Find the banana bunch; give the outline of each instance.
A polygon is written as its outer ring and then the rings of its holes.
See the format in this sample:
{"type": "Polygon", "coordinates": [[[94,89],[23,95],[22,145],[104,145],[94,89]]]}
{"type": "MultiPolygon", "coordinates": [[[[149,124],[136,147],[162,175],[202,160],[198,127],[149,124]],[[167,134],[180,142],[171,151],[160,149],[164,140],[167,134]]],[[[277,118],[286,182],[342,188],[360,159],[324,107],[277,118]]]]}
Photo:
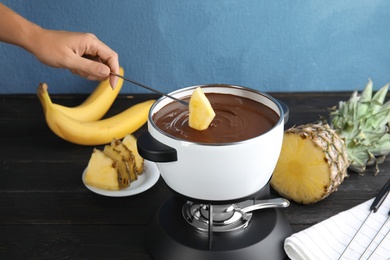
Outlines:
{"type": "MultiPolygon", "coordinates": [[[[46,120],[49,127],[55,134],[65,140],[76,144],[85,145],[100,145],[110,143],[114,138],[119,139],[139,129],[142,125],[146,123],[150,107],[151,107],[155,100],[149,100],[132,106],[120,113],[109,118],[101,119],[106,113],[111,106],[118,94],[123,84],[123,80],[119,79],[116,88],[112,91],[108,80],[102,81],[88,98],[81,104],[75,107],[68,107],[53,103],[49,95],[47,84],[41,83],[37,90],[38,97],[44,110],[46,120]]],[[[121,68],[120,74],[123,75],[123,69],[121,68]]]]}
{"type": "MultiPolygon", "coordinates": [[[[80,121],[95,121],[101,119],[107,112],[112,105],[114,101],[118,95],[123,85],[123,79],[119,78],[117,84],[114,90],[111,87],[108,79],[99,83],[98,85],[88,98],[81,104],[79,106],[73,107],[61,106],[63,105],[53,103],[53,105],[56,109],[73,118],[80,121]]],[[[121,66],[119,75],[124,75],[124,70],[121,66]]]]}

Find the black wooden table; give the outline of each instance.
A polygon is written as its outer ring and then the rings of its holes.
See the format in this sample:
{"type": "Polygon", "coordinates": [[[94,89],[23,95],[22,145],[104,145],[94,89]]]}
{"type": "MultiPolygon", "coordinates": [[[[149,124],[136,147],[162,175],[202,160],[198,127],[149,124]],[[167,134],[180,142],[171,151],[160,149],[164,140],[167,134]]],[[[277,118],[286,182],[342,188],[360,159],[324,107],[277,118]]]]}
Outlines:
{"type": "MultiPolygon", "coordinates": [[[[82,183],[81,176],[90,157],[93,147],[71,144],[54,135],[46,124],[41,106],[35,95],[0,95],[0,259],[58,259],[62,258],[101,259],[151,259],[144,246],[144,236],[145,228],[149,220],[161,204],[172,195],[161,178],[155,186],[143,193],[134,196],[118,198],[101,196],[91,192],[82,183]]],[[[375,196],[381,186],[390,177],[390,163],[387,159],[380,167],[381,171],[377,176],[373,176],[374,170],[369,170],[364,177],[353,173],[343,182],[338,191],[322,201],[313,205],[299,205],[293,203],[284,211],[295,233],[336,214],[359,204],[375,196]]],[[[321,116],[328,116],[328,108],[336,105],[338,101],[349,99],[350,93],[270,93],[275,97],[285,102],[290,107],[290,118],[286,127],[317,121],[321,116]]],[[[153,95],[122,95],[118,97],[108,115],[112,115],[140,101],[157,97],[153,95]]],[[[54,102],[70,106],[80,104],[86,97],[82,95],[58,95],[52,97],[54,102]]],[[[147,129],[143,127],[136,134],[147,129]]]]}

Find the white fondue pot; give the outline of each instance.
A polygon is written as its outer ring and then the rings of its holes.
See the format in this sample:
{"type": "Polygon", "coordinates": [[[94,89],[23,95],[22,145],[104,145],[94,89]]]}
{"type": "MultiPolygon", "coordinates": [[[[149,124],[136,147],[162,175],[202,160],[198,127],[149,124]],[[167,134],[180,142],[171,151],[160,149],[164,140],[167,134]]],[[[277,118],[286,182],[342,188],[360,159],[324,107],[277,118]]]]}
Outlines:
{"type": "Polygon", "coordinates": [[[210,143],[197,143],[179,139],[168,134],[158,128],[152,119],[153,115],[170,102],[174,102],[170,98],[162,97],[151,107],[148,118],[148,132],[142,134],[138,139],[138,149],[141,156],[156,163],[165,182],[174,192],[191,199],[205,201],[221,202],[228,201],[237,201],[251,196],[268,184],[278,159],[281,150],[284,128],[284,113],[281,104],[271,96],[252,89],[237,86],[216,84],[218,85],[207,85],[188,87],[169,94],[179,99],[189,97],[196,87],[201,87],[204,93],[216,93],[231,94],[248,98],[266,105],[279,115],[279,119],[275,126],[267,132],[254,138],[238,142],[209,144],[210,143]]]}

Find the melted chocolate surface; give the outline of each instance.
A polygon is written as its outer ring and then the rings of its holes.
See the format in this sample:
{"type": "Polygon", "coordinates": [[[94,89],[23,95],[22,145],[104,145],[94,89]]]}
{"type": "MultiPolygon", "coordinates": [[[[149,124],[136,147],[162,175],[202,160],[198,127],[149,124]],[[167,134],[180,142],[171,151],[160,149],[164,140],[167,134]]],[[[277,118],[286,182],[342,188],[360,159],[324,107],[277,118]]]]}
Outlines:
{"type": "MultiPolygon", "coordinates": [[[[172,136],[176,137],[180,139],[200,143],[228,143],[242,141],[256,137],[272,129],[276,124],[279,119],[278,114],[268,107],[256,101],[247,98],[229,94],[211,93],[205,93],[210,102],[216,114],[208,129],[201,131],[196,130],[188,126],[188,108],[177,102],[169,103],[153,115],[152,119],[158,128],[172,136]]],[[[189,97],[185,100],[189,101],[189,97]]]]}

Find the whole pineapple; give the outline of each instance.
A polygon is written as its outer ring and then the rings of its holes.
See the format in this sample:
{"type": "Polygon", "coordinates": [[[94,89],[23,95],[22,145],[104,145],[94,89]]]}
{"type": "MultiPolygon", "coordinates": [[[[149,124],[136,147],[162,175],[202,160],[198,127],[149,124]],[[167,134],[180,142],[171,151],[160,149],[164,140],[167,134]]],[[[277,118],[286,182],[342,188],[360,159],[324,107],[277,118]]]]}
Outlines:
{"type": "Polygon", "coordinates": [[[281,153],[271,181],[271,186],[282,196],[298,203],[307,204],[314,203],[323,199],[336,190],[347,175],[347,169],[349,162],[344,143],[329,125],[315,124],[308,124],[290,128],[285,131],[281,153]]]}
{"type": "Polygon", "coordinates": [[[390,152],[390,136],[389,132],[390,112],[390,101],[384,103],[389,85],[383,87],[373,95],[373,85],[370,79],[360,96],[355,90],[348,101],[341,101],[330,114],[330,126],[326,124],[309,124],[292,128],[285,131],[282,150],[271,181],[271,186],[283,196],[296,202],[306,204],[315,203],[325,198],[338,187],[347,175],[347,169],[364,174],[367,166],[376,165],[376,174],[379,170],[378,166],[390,152]]]}

